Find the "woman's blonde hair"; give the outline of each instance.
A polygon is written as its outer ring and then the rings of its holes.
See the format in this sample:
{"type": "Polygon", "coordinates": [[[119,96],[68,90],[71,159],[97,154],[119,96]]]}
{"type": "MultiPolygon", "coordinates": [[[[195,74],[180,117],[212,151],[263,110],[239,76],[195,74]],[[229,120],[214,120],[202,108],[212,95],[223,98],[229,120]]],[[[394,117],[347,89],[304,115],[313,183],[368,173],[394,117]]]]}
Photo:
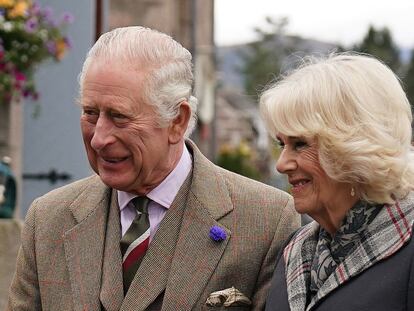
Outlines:
{"type": "Polygon", "coordinates": [[[411,107],[396,75],[385,65],[371,56],[358,54],[343,53],[331,55],[325,58],[312,58],[305,60],[301,66],[272,85],[263,93],[260,99],[261,114],[272,136],[279,133],[289,136],[297,136],[317,139],[320,163],[329,177],[337,181],[352,184],[363,200],[379,203],[391,203],[396,199],[403,197],[413,188],[414,174],[414,152],[411,143],[412,130],[411,126],[412,118],[411,107]]]}

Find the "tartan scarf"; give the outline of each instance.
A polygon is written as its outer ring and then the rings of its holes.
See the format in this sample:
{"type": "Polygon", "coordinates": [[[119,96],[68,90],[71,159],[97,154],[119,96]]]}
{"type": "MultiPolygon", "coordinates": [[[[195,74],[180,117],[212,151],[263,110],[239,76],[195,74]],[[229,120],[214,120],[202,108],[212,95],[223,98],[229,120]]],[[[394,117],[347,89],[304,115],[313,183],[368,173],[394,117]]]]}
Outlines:
{"type": "Polygon", "coordinates": [[[310,290],[312,295],[315,295],[317,291],[321,288],[327,278],[334,272],[336,268],[345,258],[349,254],[361,243],[368,225],[373,221],[380,211],[383,205],[371,205],[363,201],[358,201],[348,212],[345,218],[343,219],[342,224],[333,237],[324,229],[320,228],[316,251],[311,268],[311,275],[310,290]]]}
{"type": "Polygon", "coordinates": [[[317,253],[317,247],[319,239],[320,225],[314,221],[298,230],[284,249],[283,253],[285,265],[288,298],[291,311],[298,311],[311,310],[316,303],[342,284],[361,273],[373,265],[392,255],[407,243],[411,237],[414,220],[414,190],[404,198],[394,204],[381,207],[377,215],[368,217],[371,221],[366,221],[365,229],[361,230],[359,237],[355,239],[352,247],[345,256],[338,256],[342,257],[323,283],[313,296],[310,292],[312,264],[317,253]]]}

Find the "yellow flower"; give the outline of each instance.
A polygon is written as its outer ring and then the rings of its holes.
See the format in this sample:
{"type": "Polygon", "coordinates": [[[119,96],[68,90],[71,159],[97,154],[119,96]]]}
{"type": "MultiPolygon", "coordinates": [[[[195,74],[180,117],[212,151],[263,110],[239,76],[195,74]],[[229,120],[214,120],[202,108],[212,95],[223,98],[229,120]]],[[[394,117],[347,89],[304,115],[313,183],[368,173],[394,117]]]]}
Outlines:
{"type": "Polygon", "coordinates": [[[29,5],[28,4],[26,1],[18,1],[11,10],[10,10],[8,14],[10,18],[13,18],[25,16],[27,13],[29,5]]]}
{"type": "Polygon", "coordinates": [[[11,7],[12,6],[13,6],[15,1],[13,0],[0,0],[0,7],[7,8],[11,7]]]}
{"type": "Polygon", "coordinates": [[[229,145],[229,144],[224,143],[220,148],[220,154],[223,155],[228,155],[232,152],[232,148],[229,145]]]}
{"type": "Polygon", "coordinates": [[[239,145],[239,151],[241,155],[245,157],[249,157],[251,154],[251,150],[248,144],[244,142],[241,142],[239,145]]]}
{"type": "Polygon", "coordinates": [[[66,41],[65,43],[64,39],[61,39],[56,42],[56,58],[60,61],[63,57],[66,51],[66,41]]]}

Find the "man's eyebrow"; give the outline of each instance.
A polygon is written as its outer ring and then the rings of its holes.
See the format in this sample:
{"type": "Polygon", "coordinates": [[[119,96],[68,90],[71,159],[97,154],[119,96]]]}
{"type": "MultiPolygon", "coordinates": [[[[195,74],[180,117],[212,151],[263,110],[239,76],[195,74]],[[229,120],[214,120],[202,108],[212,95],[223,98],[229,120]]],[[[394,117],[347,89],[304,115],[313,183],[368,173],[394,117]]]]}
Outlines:
{"type": "Polygon", "coordinates": [[[81,100],[80,101],[81,106],[96,106],[95,101],[92,99],[88,99],[86,98],[85,100],[85,98],[81,100]]]}
{"type": "Polygon", "coordinates": [[[92,104],[88,103],[80,103],[81,108],[94,108],[96,107],[92,104]]]}

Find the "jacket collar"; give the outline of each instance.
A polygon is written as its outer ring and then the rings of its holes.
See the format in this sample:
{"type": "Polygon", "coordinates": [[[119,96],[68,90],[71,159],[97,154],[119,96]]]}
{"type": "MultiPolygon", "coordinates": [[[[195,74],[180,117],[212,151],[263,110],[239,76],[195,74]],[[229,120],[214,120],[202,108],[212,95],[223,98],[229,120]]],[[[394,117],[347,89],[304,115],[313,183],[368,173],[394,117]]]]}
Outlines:
{"type": "Polygon", "coordinates": [[[296,233],[284,250],[284,259],[286,266],[286,279],[289,303],[292,310],[311,310],[320,300],[342,284],[361,273],[370,267],[392,255],[407,243],[411,238],[414,219],[414,192],[410,192],[407,197],[392,205],[385,205],[376,217],[368,227],[357,247],[340,263],[332,274],[328,278],[307,306],[307,299],[308,295],[307,290],[310,279],[311,266],[318,239],[319,226],[316,222],[312,222],[296,233]]]}
{"type": "Polygon", "coordinates": [[[228,185],[222,174],[223,169],[210,162],[199,150],[191,140],[187,140],[186,144],[193,156],[193,179],[191,187],[191,192],[204,209],[206,209],[214,220],[218,220],[233,210],[233,206],[228,185]]]}

